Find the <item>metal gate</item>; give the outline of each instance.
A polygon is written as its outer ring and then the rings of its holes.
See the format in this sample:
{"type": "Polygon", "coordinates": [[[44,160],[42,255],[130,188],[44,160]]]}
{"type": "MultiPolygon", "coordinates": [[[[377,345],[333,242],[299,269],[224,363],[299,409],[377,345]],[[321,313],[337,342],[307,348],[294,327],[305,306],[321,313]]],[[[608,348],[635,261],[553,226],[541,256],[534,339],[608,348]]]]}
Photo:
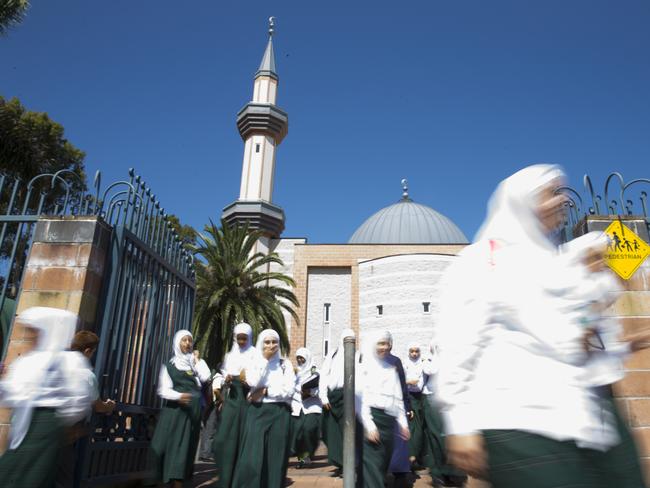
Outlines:
{"type": "Polygon", "coordinates": [[[33,231],[36,223],[41,216],[56,216],[95,215],[99,210],[95,204],[98,199],[85,192],[85,186],[77,174],[69,170],[62,170],[55,173],[38,175],[27,182],[0,174],[0,344],[1,358],[4,358],[11,331],[15,309],[21,287],[27,256],[32,243],[33,231]]]}
{"type": "Polygon", "coordinates": [[[90,436],[78,445],[75,479],[75,486],[113,485],[125,480],[142,478],[148,475],[148,449],[161,404],[156,392],[159,369],[171,354],[171,340],[177,330],[191,327],[194,298],[194,275],[192,257],[185,249],[156,197],[133,170],[129,170],[129,179],[111,184],[102,193],[100,172],[95,175],[93,194],[87,193],[83,182],[72,171],[64,170],[57,173],[39,175],[26,183],[0,174],[0,321],[4,354],[10,336],[15,307],[18,300],[28,252],[31,247],[34,227],[39,218],[55,216],[99,216],[112,227],[111,238],[96,325],[100,345],[95,360],[95,372],[98,379],[101,399],[112,398],[118,403],[113,415],[93,415],[90,424],[90,436]]]}
{"type": "Polygon", "coordinates": [[[574,236],[575,227],[587,216],[596,216],[601,215],[614,216],[618,215],[637,216],[646,221],[646,226],[650,234],[650,215],[648,205],[648,195],[646,191],[641,191],[636,195],[630,197],[629,192],[631,187],[641,184],[650,185],[650,179],[644,178],[639,178],[626,182],[621,174],[617,172],[611,172],[605,181],[603,194],[595,193],[591,179],[588,175],[584,175],[583,180],[584,191],[581,192],[572,187],[567,186],[561,187],[557,191],[565,194],[567,198],[567,215],[566,224],[559,239],[565,242],[571,240],[574,236]],[[618,183],[618,187],[615,192],[609,186],[614,182],[618,183]]]}
{"type": "Polygon", "coordinates": [[[161,404],[156,392],[160,367],[170,357],[173,334],[180,329],[190,329],[194,298],[194,274],[191,255],[184,249],[164,210],[144,182],[131,169],[130,180],[111,184],[102,197],[105,219],[113,228],[108,267],[112,272],[105,288],[102,318],[99,325],[100,345],[97,353],[95,371],[99,380],[101,398],[113,398],[118,405],[112,416],[94,415],[91,424],[91,436],[86,445],[80,448],[79,486],[94,486],[147,477],[149,466],[149,446],[161,404]]]}

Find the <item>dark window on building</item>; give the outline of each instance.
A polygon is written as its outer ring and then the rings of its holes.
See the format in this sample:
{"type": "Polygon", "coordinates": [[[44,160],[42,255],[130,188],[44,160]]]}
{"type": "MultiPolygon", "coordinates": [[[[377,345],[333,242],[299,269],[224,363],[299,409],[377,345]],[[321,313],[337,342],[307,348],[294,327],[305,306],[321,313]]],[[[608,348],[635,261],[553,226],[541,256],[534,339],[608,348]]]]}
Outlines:
{"type": "Polygon", "coordinates": [[[329,323],[330,319],[330,312],[331,304],[329,303],[325,303],[324,306],[324,323],[329,323]]]}
{"type": "Polygon", "coordinates": [[[377,305],[377,314],[378,316],[382,316],[383,314],[383,305],[377,305]]]}
{"type": "Polygon", "coordinates": [[[422,305],[423,305],[423,309],[424,313],[429,313],[430,311],[430,302],[423,302],[422,305]]]}
{"type": "Polygon", "coordinates": [[[260,151],[260,144],[256,144],[256,153],[259,153],[260,151]]]}

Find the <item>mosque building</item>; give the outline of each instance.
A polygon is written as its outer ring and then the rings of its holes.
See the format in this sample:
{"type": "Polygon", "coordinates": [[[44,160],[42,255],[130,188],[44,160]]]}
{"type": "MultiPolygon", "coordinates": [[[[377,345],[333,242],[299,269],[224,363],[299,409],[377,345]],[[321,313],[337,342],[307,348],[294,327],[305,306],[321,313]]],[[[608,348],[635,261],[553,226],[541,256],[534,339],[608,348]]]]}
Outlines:
{"type": "Polygon", "coordinates": [[[265,234],[258,244],[258,251],[278,253],[285,265],[270,269],[290,275],[296,283],[294,291],[300,304],[296,311],[301,321],[297,323],[285,313],[292,350],[305,346],[311,350],[318,365],[336,343],[343,328],[351,327],[359,333],[362,341],[365,333],[379,329],[388,329],[393,333],[396,354],[404,355],[408,344],[414,341],[426,346],[435,333],[441,275],[456,255],[469,242],[461,230],[449,219],[432,208],[414,201],[409,194],[406,181],[402,180],[403,194],[398,201],[379,210],[362,223],[345,244],[309,244],[305,238],[282,238],[285,219],[284,211],[273,200],[274,173],[277,149],[288,132],[288,115],[276,105],[279,81],[273,47],[273,22],[270,18],[269,40],[259,68],[254,77],[253,99],[237,114],[237,126],[244,143],[244,151],[239,198],[224,208],[222,218],[229,224],[247,224],[265,234]]]}

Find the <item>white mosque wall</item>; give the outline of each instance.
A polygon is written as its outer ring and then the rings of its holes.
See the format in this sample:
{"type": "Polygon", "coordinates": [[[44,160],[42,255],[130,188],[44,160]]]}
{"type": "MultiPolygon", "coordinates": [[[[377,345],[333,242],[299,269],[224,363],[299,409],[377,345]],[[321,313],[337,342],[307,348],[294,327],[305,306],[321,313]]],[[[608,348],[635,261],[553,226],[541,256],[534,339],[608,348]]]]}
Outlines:
{"type": "Polygon", "coordinates": [[[351,307],[351,271],[349,267],[310,267],[308,273],[307,304],[306,346],[312,352],[315,364],[321,365],[325,354],[325,349],[331,350],[337,346],[342,329],[350,327],[351,307]]]}
{"type": "MultiPolygon", "coordinates": [[[[269,272],[281,272],[293,278],[295,247],[296,244],[304,244],[307,240],[304,238],[269,239],[262,238],[259,244],[265,244],[269,252],[276,252],[283,262],[283,266],[273,263],[269,267],[269,272]]],[[[291,321],[291,315],[287,312],[283,310],[287,331],[287,335],[290,336],[292,319],[291,321]]],[[[284,288],[291,288],[283,283],[275,280],[272,284],[275,286],[280,286],[284,288]]],[[[259,249],[264,253],[264,248],[259,249]]]]}
{"type": "Polygon", "coordinates": [[[394,353],[404,359],[409,342],[417,342],[425,349],[434,336],[438,315],[441,291],[441,276],[456,256],[429,254],[409,254],[392,256],[359,262],[359,319],[360,341],[363,348],[364,339],[370,331],[388,330],[392,333],[394,341],[394,353]],[[424,303],[429,303],[429,310],[425,311],[424,303]],[[378,307],[382,309],[380,315],[378,307]]]}

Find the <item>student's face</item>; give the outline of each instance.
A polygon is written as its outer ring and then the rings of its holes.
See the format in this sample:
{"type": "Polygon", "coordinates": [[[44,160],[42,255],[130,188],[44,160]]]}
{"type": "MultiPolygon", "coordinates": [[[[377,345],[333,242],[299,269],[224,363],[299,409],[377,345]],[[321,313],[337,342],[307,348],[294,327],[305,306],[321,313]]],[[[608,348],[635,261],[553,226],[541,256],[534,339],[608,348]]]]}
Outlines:
{"type": "Polygon", "coordinates": [[[279,344],[278,340],[274,337],[266,337],[263,342],[263,353],[266,359],[271,358],[279,349],[279,344]]]}
{"type": "Polygon", "coordinates": [[[380,340],[382,341],[377,342],[376,349],[377,356],[381,359],[383,359],[387,357],[391,349],[391,346],[389,342],[384,340],[380,340]]]}
{"type": "Polygon", "coordinates": [[[192,337],[188,335],[186,335],[181,339],[180,343],[180,347],[181,351],[185,354],[191,353],[193,344],[192,337]]]}
{"type": "Polygon", "coordinates": [[[306,361],[304,357],[300,356],[296,356],[296,360],[299,366],[302,366],[306,361]]]}
{"type": "Polygon", "coordinates": [[[409,357],[414,360],[419,358],[420,356],[420,349],[418,348],[410,348],[409,351],[409,357]]]}
{"type": "Polygon", "coordinates": [[[566,201],[566,196],[555,193],[556,189],[565,184],[564,178],[556,178],[540,188],[537,192],[537,199],[538,203],[536,211],[537,215],[544,230],[550,233],[559,228],[564,223],[565,214],[564,205],[566,201]]]}
{"type": "Polygon", "coordinates": [[[245,347],[247,345],[248,341],[248,336],[245,334],[237,334],[236,339],[237,344],[241,347],[245,347]]]}

